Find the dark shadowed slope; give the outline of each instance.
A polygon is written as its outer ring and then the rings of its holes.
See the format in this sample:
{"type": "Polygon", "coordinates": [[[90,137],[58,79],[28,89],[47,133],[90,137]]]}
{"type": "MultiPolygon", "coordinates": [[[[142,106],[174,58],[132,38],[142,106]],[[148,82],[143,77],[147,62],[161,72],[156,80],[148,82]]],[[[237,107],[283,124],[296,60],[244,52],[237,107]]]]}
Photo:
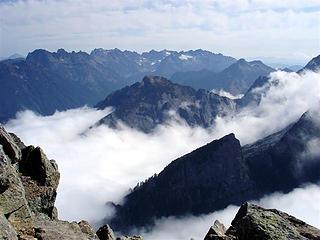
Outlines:
{"type": "Polygon", "coordinates": [[[214,141],[172,162],[157,176],[151,178],[141,185],[138,185],[130,194],[126,196],[124,205],[117,207],[116,217],[110,223],[115,229],[124,230],[128,227],[136,226],[140,227],[152,223],[153,218],[159,218],[173,215],[177,216],[189,213],[197,214],[202,213],[207,213],[217,209],[221,209],[232,203],[235,204],[241,204],[244,199],[252,198],[252,185],[248,176],[248,169],[242,158],[240,142],[231,134],[219,140],[214,141]]]}
{"type": "Polygon", "coordinates": [[[306,112],[297,122],[280,132],[275,134],[270,137],[261,140],[253,144],[244,146],[243,149],[243,153],[250,170],[251,179],[254,179],[257,186],[262,192],[285,191],[289,191],[300,184],[306,182],[315,182],[320,179],[320,151],[318,156],[310,154],[310,149],[312,142],[320,139],[320,118],[317,112],[306,112]]]}
{"type": "Polygon", "coordinates": [[[123,205],[116,206],[116,215],[111,221],[112,226],[120,230],[126,231],[135,226],[139,227],[152,224],[154,219],[169,215],[179,216],[191,213],[195,214],[208,213],[221,209],[230,204],[237,204],[252,199],[256,199],[275,191],[282,191],[287,192],[302,184],[310,182],[316,182],[320,180],[320,155],[308,155],[310,142],[316,139],[320,139],[320,133],[319,116],[307,111],[299,120],[282,131],[269,136],[253,144],[241,147],[239,141],[231,134],[219,140],[214,141],[172,162],[157,176],[152,177],[144,183],[139,185],[125,197],[123,205]]]}
{"type": "Polygon", "coordinates": [[[306,66],[301,70],[299,72],[304,70],[308,70],[317,71],[320,69],[320,55],[319,55],[315,57],[309,62],[308,62],[306,66]]]}
{"type": "Polygon", "coordinates": [[[155,76],[146,77],[140,82],[134,84],[129,87],[126,87],[111,94],[103,101],[99,103],[96,107],[102,109],[111,106],[115,108],[114,112],[108,115],[100,121],[100,124],[105,124],[115,128],[119,120],[131,127],[146,132],[152,131],[158,124],[162,124],[171,119],[170,112],[172,110],[190,126],[197,126],[208,127],[212,126],[217,115],[223,115],[230,111],[234,110],[235,106],[234,102],[228,98],[222,97],[205,90],[199,90],[197,91],[190,87],[175,84],[162,77],[155,76]]]}

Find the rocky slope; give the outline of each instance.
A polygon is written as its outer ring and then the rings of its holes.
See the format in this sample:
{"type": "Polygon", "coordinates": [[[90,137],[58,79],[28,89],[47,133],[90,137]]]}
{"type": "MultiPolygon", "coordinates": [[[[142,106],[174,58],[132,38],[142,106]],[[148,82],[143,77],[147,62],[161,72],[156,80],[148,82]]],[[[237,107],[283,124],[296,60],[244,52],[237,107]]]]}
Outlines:
{"type": "Polygon", "coordinates": [[[213,70],[227,67],[235,61],[233,58],[201,50],[184,52],[164,51],[152,51],[140,54],[130,51],[122,51],[118,49],[107,50],[99,49],[95,49],[89,54],[82,52],[70,52],[60,49],[56,52],[51,52],[39,49],[28,54],[26,59],[22,58],[0,61],[0,102],[2,103],[0,107],[0,123],[13,118],[18,111],[28,109],[39,113],[42,115],[48,115],[52,114],[57,110],[64,110],[79,107],[85,105],[93,105],[115,90],[138,81],[145,75],[154,72],[166,76],[171,74],[176,71],[187,71],[197,69],[208,68],[213,70]],[[188,56],[185,60],[184,56],[188,56]]]}
{"type": "Polygon", "coordinates": [[[218,91],[222,89],[223,90],[231,93],[234,95],[244,94],[259,76],[267,76],[271,72],[276,70],[264,64],[260,61],[254,61],[248,62],[244,59],[240,59],[227,68],[220,72],[215,72],[205,69],[205,70],[190,72],[179,73],[175,73],[172,77],[172,81],[185,85],[191,86],[197,89],[201,88],[205,89],[210,90],[214,89],[218,91]]]}
{"type": "Polygon", "coordinates": [[[302,69],[298,71],[300,72],[304,70],[319,71],[320,67],[320,55],[319,55],[315,57],[310,61],[309,61],[305,67],[302,69]]]}
{"type": "MultiPolygon", "coordinates": [[[[259,104],[261,100],[261,99],[265,92],[263,91],[256,92],[255,90],[262,87],[268,90],[272,85],[277,84],[276,80],[272,82],[269,80],[271,79],[266,76],[259,76],[254,82],[247,91],[241,99],[236,100],[238,109],[239,108],[244,107],[250,104],[259,104]]],[[[307,70],[314,71],[318,71],[320,68],[320,55],[316,57],[315,57],[310,61],[306,64],[306,66],[300,69],[297,73],[300,74],[307,70]]]]}
{"type": "MultiPolygon", "coordinates": [[[[0,126],[0,239],[13,240],[31,240],[35,239],[48,240],[54,240],[58,239],[65,240],[93,240],[97,239],[104,240],[115,240],[115,237],[109,238],[102,235],[98,237],[93,228],[86,221],[74,222],[69,222],[58,220],[58,215],[57,210],[54,205],[60,176],[57,165],[54,160],[49,160],[39,147],[29,146],[25,146],[17,136],[11,133],[7,133],[4,128],[0,126]]],[[[142,238],[136,237],[128,237],[123,239],[133,240],[142,238]]],[[[104,232],[105,226],[98,230],[98,234],[104,232]]]]}
{"type": "Polygon", "coordinates": [[[241,147],[239,142],[232,133],[219,140],[216,140],[170,163],[162,172],[136,187],[126,196],[123,205],[115,205],[116,215],[110,222],[111,226],[121,230],[126,231],[133,227],[152,225],[154,219],[169,216],[180,216],[190,213],[195,214],[208,213],[225,207],[230,204],[237,204],[252,199],[256,199],[275,191],[287,192],[303,184],[310,182],[315,183],[320,180],[320,155],[309,148],[314,147],[313,142],[320,139],[320,115],[316,112],[306,112],[298,121],[279,132],[260,140],[253,144],[241,147]]]}
{"type": "Polygon", "coordinates": [[[320,230],[312,226],[311,226],[300,220],[283,212],[273,209],[265,209],[253,204],[246,203],[242,205],[231,224],[231,225],[227,230],[219,221],[215,221],[214,225],[210,229],[204,239],[205,240],[277,240],[316,240],[320,239],[320,230]]]}
{"type": "Polygon", "coordinates": [[[216,209],[221,209],[231,204],[241,204],[244,199],[250,198],[252,193],[248,190],[251,186],[247,167],[243,162],[240,143],[232,133],[219,140],[214,141],[174,161],[170,164],[158,175],[151,178],[134,188],[132,192],[125,198],[125,204],[122,206],[117,206],[117,217],[109,223],[116,228],[123,230],[128,226],[133,225],[140,227],[145,225],[151,223],[153,218],[158,218],[171,215],[178,216],[187,213],[197,214],[210,212],[216,209]]]}
{"type": "Polygon", "coordinates": [[[251,180],[253,178],[258,189],[264,192],[282,191],[287,192],[302,183],[309,182],[317,182],[320,178],[320,154],[315,153],[313,148],[318,148],[317,142],[320,137],[320,117],[318,111],[311,111],[307,112],[294,124],[281,131],[254,143],[243,147],[242,151],[250,170],[251,180]],[[272,181],[269,180],[272,175],[272,181]]]}
{"type": "Polygon", "coordinates": [[[150,132],[159,124],[165,123],[169,120],[175,118],[169,113],[173,111],[190,126],[201,126],[206,128],[212,126],[217,115],[223,115],[235,109],[235,105],[233,101],[229,99],[205,90],[199,90],[197,91],[190,87],[175,84],[162,77],[155,76],[145,77],[142,81],[117,91],[110,95],[103,101],[99,103],[96,107],[102,109],[111,106],[115,108],[114,112],[101,119],[100,124],[106,124],[112,127],[116,127],[119,120],[123,122],[130,127],[146,132],[150,132]]]}

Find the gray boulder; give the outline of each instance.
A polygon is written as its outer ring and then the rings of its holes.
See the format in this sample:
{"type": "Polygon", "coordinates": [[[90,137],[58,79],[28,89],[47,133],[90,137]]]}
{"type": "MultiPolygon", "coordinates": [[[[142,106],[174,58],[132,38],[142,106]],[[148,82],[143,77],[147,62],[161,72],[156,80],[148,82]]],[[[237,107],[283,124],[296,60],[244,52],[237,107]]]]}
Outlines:
{"type": "MultiPolygon", "coordinates": [[[[288,239],[293,240],[313,240],[320,239],[320,230],[294,217],[275,209],[265,209],[256,205],[248,203],[244,203],[240,208],[231,224],[230,228],[221,235],[219,230],[213,231],[218,228],[214,225],[209,231],[204,240],[218,240],[222,239],[229,240],[286,240],[288,239]]],[[[221,226],[220,229],[224,229],[221,226]]]]}

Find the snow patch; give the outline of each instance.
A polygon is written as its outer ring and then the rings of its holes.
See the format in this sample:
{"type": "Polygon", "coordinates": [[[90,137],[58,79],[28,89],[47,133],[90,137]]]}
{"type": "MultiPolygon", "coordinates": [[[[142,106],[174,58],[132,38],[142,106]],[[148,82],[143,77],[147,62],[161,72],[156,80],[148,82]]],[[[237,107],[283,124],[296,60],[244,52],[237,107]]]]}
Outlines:
{"type": "Polygon", "coordinates": [[[179,57],[180,60],[184,60],[185,61],[193,58],[193,57],[189,55],[181,54],[179,57]]]}

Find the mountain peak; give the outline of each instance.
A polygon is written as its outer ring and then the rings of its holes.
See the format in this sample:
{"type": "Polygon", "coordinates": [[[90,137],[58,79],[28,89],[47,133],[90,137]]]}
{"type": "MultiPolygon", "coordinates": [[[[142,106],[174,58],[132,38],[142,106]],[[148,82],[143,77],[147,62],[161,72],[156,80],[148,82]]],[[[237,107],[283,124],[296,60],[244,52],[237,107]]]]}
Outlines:
{"type": "Polygon", "coordinates": [[[235,63],[240,64],[248,64],[248,62],[243,58],[240,59],[235,63]]]}
{"type": "Polygon", "coordinates": [[[162,85],[170,83],[171,82],[167,79],[163,77],[159,76],[155,76],[149,75],[150,76],[145,76],[141,82],[141,84],[145,84],[160,85],[158,84],[162,85]]]}
{"type": "Polygon", "coordinates": [[[126,231],[133,227],[152,225],[154,217],[170,216],[171,215],[180,216],[186,213],[200,214],[205,212],[209,212],[225,207],[229,204],[237,204],[248,197],[248,191],[244,191],[250,184],[247,173],[247,167],[242,159],[241,147],[239,141],[235,138],[234,134],[230,134],[222,138],[215,140],[173,161],[156,176],[155,176],[136,188],[126,196],[124,204],[116,206],[116,213],[110,224],[122,230],[126,231]],[[166,199],[166,201],[160,201],[157,199],[166,199]],[[138,209],[144,209],[143,213],[138,209]],[[174,188],[174,194],[171,193],[174,188]],[[161,209],[160,213],[157,209],[161,209]]]}
{"type": "Polygon", "coordinates": [[[305,67],[303,68],[306,70],[310,70],[315,71],[320,69],[320,55],[319,55],[315,57],[310,61],[309,61],[305,67]]]}
{"type": "Polygon", "coordinates": [[[48,57],[51,53],[48,51],[44,49],[37,49],[29,53],[28,54],[26,58],[26,61],[30,61],[35,62],[39,61],[40,62],[44,62],[48,61],[48,57]]]}

